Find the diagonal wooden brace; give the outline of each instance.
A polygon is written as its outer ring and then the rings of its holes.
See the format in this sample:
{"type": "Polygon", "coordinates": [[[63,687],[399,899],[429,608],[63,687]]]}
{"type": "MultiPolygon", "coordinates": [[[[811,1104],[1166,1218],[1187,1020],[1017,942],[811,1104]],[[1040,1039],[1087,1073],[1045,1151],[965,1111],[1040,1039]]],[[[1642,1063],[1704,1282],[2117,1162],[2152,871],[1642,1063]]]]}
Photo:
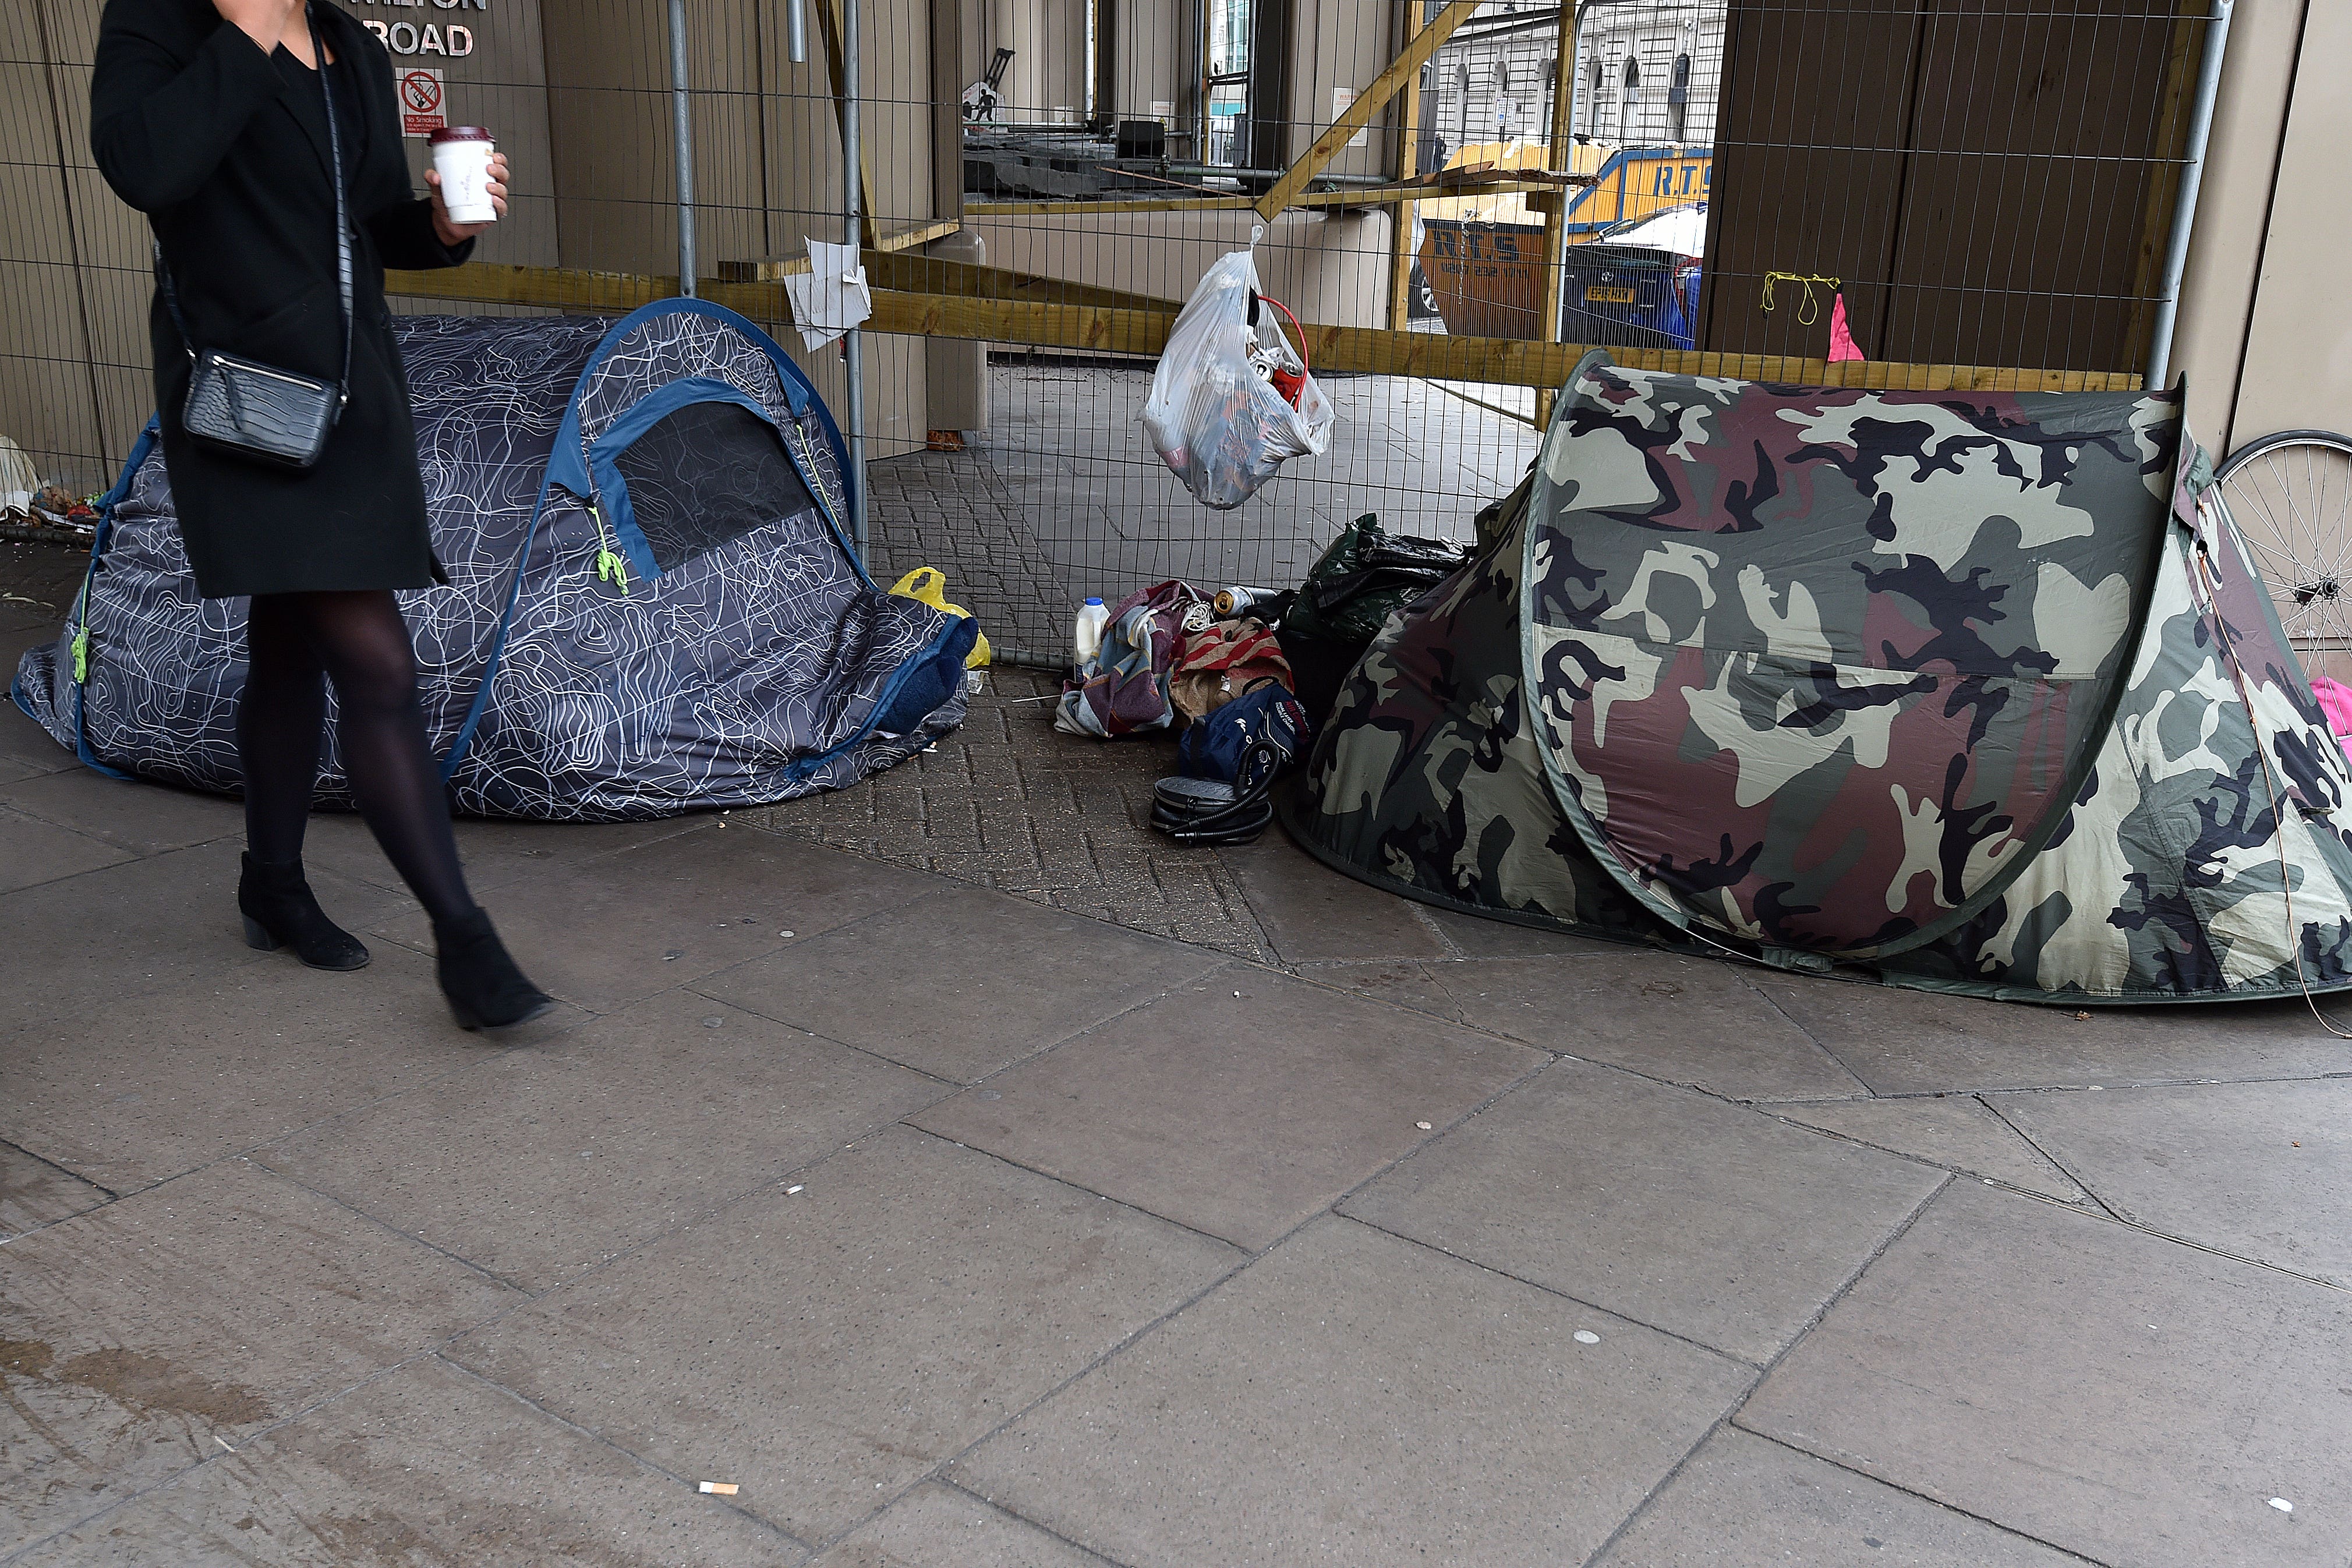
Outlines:
{"type": "Polygon", "coordinates": [[[1414,77],[1418,70],[1475,10],[1479,0],[1452,0],[1428,26],[1412,37],[1404,48],[1328,129],[1319,135],[1305,154],[1291,165],[1254,205],[1261,217],[1269,220],[1289,206],[1305,187],[1323,172],[1358,131],[1362,130],[1414,77]]]}

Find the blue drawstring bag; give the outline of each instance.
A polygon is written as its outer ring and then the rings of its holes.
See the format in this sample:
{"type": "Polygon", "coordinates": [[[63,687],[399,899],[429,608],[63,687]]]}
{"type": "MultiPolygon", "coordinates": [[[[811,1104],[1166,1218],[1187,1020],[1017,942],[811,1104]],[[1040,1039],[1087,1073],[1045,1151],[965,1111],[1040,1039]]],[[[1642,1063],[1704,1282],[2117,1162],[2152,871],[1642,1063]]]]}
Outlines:
{"type": "Polygon", "coordinates": [[[1271,679],[1193,722],[1182,735],[1179,749],[1181,776],[1231,784],[1254,786],[1268,780],[1241,779],[1244,762],[1255,747],[1267,746],[1277,757],[1276,771],[1286,769],[1305,757],[1312,727],[1304,708],[1289,690],[1271,679]]]}
{"type": "Polygon", "coordinates": [[[1269,676],[1242,696],[1196,720],[1180,741],[1181,776],[1160,779],[1155,787],[1151,825],[1181,844],[1212,847],[1254,843],[1273,819],[1272,789],[1276,779],[1303,758],[1311,729],[1303,706],[1289,691],[1269,676]]]}

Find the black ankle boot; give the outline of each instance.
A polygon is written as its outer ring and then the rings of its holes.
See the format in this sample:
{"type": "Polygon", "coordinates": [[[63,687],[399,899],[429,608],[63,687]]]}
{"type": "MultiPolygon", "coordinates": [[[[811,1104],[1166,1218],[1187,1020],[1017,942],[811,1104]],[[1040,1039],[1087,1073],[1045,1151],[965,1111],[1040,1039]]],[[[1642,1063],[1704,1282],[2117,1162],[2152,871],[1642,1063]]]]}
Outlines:
{"type": "Polygon", "coordinates": [[[333,924],[322,912],[306,882],[299,861],[282,863],[258,862],[248,852],[244,855],[237,900],[247,946],[266,952],[287,946],[309,967],[334,971],[356,970],[369,964],[370,953],[360,941],[333,924]]]}
{"type": "Polygon", "coordinates": [[[447,925],[436,922],[438,979],[458,1023],[467,1030],[498,1030],[520,1024],[544,1014],[554,1001],[530,983],[506,951],[486,912],[478,906],[447,925]]]}

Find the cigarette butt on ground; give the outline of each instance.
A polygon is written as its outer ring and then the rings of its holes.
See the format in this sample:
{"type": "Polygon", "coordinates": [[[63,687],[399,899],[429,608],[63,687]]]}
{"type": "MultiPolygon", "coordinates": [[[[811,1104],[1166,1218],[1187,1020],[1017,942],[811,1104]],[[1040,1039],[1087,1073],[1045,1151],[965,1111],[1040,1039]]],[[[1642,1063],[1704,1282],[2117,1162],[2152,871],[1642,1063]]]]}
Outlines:
{"type": "Polygon", "coordinates": [[[739,1489],[737,1483],[705,1481],[699,1484],[700,1493],[728,1496],[736,1495],[739,1489]]]}

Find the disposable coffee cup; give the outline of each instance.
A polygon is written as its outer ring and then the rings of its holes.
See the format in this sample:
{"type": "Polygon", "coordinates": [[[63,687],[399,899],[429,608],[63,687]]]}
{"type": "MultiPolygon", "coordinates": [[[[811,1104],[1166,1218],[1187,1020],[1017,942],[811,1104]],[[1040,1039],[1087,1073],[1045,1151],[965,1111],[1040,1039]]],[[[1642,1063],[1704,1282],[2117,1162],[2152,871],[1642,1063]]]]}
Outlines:
{"type": "Polygon", "coordinates": [[[496,147],[491,133],[482,127],[462,126],[435,130],[429,139],[434,165],[439,177],[442,200],[450,222],[460,225],[496,223],[498,215],[489,193],[488,164],[496,147]]]}

